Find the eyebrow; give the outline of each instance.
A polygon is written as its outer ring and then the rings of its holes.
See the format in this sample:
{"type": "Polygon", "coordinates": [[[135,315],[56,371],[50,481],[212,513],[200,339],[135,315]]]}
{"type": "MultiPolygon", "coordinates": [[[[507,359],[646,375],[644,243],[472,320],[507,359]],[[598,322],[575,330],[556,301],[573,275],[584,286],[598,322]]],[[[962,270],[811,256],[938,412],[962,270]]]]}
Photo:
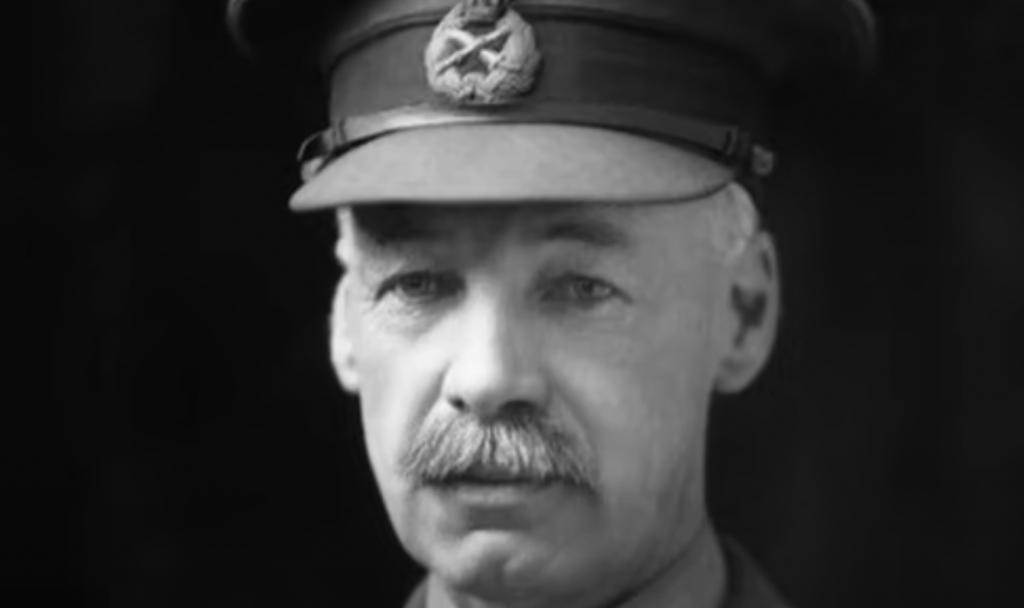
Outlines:
{"type": "Polygon", "coordinates": [[[633,240],[628,233],[621,228],[602,219],[591,217],[575,217],[573,218],[559,219],[545,227],[541,232],[541,241],[568,241],[577,243],[597,249],[627,249],[633,244],[633,240]]]}

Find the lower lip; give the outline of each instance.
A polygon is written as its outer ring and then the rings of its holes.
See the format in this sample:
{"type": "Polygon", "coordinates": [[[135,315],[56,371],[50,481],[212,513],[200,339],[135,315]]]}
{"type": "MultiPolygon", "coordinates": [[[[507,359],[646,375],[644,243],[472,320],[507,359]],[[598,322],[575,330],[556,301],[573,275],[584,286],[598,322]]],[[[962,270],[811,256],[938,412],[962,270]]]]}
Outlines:
{"type": "Polygon", "coordinates": [[[469,506],[498,508],[514,506],[529,502],[553,487],[549,484],[529,483],[459,483],[442,487],[441,492],[469,506]]]}

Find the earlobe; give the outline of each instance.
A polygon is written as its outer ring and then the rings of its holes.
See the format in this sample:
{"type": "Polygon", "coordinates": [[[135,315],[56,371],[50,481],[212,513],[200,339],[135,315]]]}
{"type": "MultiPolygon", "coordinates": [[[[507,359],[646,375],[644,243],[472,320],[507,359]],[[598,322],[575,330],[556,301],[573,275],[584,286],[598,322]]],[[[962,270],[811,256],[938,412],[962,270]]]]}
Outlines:
{"type": "Polygon", "coordinates": [[[736,262],[733,268],[733,278],[729,291],[720,362],[715,385],[718,391],[726,393],[740,392],[754,381],[768,361],[774,342],[779,316],[779,285],[776,259],[774,246],[769,235],[761,233],[752,239],[750,246],[736,262]]]}
{"type": "Polygon", "coordinates": [[[339,284],[334,299],[330,321],[330,341],[332,362],[340,383],[345,390],[351,393],[357,393],[359,385],[356,360],[347,321],[344,278],[339,284]]]}

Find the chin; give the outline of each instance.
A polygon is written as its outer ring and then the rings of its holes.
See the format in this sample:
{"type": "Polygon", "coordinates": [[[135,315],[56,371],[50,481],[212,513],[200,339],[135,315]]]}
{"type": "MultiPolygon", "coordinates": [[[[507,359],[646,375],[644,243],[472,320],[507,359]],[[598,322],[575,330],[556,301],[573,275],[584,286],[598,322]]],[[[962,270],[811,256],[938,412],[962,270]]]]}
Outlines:
{"type": "Polygon", "coordinates": [[[566,554],[564,547],[552,547],[539,540],[508,532],[490,531],[475,531],[456,541],[442,551],[437,551],[428,562],[428,568],[444,586],[456,592],[495,602],[521,602],[527,605],[539,600],[553,600],[560,596],[572,595],[573,584],[587,568],[576,556],[566,554]]]}
{"type": "Polygon", "coordinates": [[[495,603],[523,606],[564,604],[562,598],[575,599],[582,593],[593,593],[596,581],[615,577],[618,549],[613,547],[591,498],[568,490],[556,489],[536,495],[457,496],[431,491],[413,492],[393,501],[392,521],[404,548],[413,559],[431,573],[432,584],[440,586],[457,595],[468,595],[495,603]],[[594,576],[603,571],[610,576],[594,576]]]}

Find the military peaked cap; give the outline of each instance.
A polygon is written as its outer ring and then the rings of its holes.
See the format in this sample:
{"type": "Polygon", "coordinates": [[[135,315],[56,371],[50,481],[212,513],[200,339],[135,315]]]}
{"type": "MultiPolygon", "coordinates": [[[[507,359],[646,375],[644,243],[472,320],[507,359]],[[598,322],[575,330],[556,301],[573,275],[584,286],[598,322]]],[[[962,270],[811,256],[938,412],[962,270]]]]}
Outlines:
{"type": "Polygon", "coordinates": [[[469,202],[551,200],[628,202],[696,199],[734,180],[759,179],[770,173],[775,159],[766,143],[769,99],[782,83],[841,73],[854,80],[870,71],[876,60],[876,29],[872,14],[863,0],[250,0],[229,0],[228,21],[237,42],[256,58],[319,73],[327,86],[329,126],[302,145],[305,185],[291,200],[294,210],[382,201],[469,202]]]}

